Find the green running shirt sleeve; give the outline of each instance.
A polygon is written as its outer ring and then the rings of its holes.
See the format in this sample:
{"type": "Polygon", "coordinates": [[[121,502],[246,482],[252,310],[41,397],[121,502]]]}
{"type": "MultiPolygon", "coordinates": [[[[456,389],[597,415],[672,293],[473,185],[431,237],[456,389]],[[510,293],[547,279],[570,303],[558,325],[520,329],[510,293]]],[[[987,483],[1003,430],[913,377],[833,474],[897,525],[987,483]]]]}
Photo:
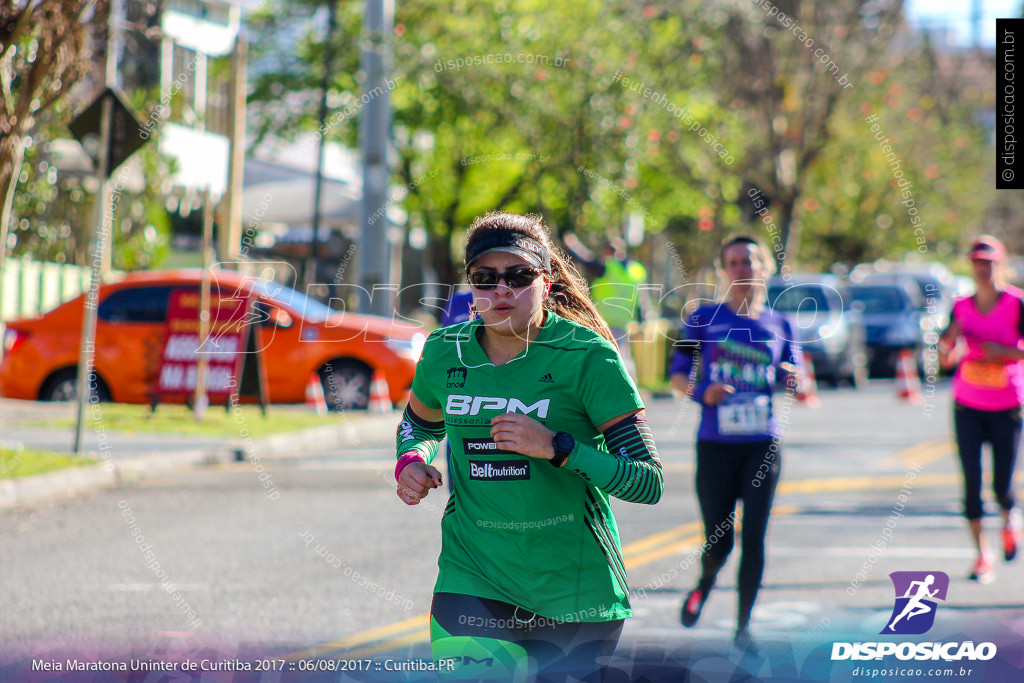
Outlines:
{"type": "Polygon", "coordinates": [[[663,472],[654,440],[645,417],[638,414],[619,421],[603,433],[610,452],[605,452],[578,441],[564,466],[606,493],[625,501],[643,504],[656,504],[663,493],[663,472]]]}
{"type": "Polygon", "coordinates": [[[431,462],[438,450],[440,442],[445,436],[445,426],[443,421],[431,422],[425,420],[414,413],[411,408],[407,406],[403,415],[403,420],[399,423],[396,433],[396,458],[401,458],[406,452],[413,451],[419,453],[427,464],[431,462]]]}
{"type": "Polygon", "coordinates": [[[584,362],[578,368],[579,372],[577,381],[578,397],[593,425],[600,425],[628,412],[645,407],[617,350],[609,343],[591,343],[584,362]]]}

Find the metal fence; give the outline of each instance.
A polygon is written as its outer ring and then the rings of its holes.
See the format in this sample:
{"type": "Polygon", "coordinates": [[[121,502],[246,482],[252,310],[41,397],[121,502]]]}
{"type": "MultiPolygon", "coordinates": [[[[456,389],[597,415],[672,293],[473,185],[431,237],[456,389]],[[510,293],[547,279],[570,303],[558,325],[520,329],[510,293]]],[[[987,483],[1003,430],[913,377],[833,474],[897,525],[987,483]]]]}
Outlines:
{"type": "Polygon", "coordinates": [[[89,287],[90,271],[87,267],[9,258],[4,261],[0,285],[0,322],[37,315],[48,311],[60,304],[73,298],[89,287]]]}

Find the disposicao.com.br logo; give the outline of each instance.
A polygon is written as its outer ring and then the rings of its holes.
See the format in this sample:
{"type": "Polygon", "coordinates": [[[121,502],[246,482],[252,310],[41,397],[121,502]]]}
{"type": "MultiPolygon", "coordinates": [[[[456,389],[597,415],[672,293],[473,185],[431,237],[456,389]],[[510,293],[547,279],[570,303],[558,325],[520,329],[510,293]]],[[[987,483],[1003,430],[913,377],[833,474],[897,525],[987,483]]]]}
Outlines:
{"type": "MultiPolygon", "coordinates": [[[[946,601],[949,584],[949,575],[939,571],[898,571],[890,574],[896,594],[893,609],[880,635],[917,635],[925,633],[933,626],[938,604],[935,600],[946,601]]],[[[972,661],[993,659],[997,651],[995,644],[986,642],[976,644],[972,641],[954,642],[837,642],[833,644],[831,660],[878,660],[890,655],[902,660],[933,660],[954,661],[963,659],[972,661]]]]}
{"type": "Polygon", "coordinates": [[[923,634],[933,626],[937,604],[934,599],[945,601],[949,584],[949,577],[943,572],[935,571],[925,572],[900,571],[889,574],[897,594],[892,614],[887,625],[879,634],[923,634]]]}

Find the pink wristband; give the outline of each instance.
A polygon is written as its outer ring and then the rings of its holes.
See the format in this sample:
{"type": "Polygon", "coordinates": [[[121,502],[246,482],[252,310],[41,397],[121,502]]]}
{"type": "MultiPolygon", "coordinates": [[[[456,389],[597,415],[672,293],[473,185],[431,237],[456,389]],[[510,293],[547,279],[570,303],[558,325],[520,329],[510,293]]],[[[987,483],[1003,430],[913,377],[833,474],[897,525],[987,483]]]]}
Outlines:
{"type": "Polygon", "coordinates": [[[408,451],[402,455],[397,462],[395,470],[395,479],[398,480],[402,471],[405,467],[413,462],[425,462],[423,457],[417,451],[408,451]]]}

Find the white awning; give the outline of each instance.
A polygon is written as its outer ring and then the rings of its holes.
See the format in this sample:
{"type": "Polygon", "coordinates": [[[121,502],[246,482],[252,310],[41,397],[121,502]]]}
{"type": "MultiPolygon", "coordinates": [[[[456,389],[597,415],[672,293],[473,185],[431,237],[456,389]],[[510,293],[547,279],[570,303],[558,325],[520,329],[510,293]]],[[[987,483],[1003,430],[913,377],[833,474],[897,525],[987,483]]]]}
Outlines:
{"type": "MultiPolygon", "coordinates": [[[[315,189],[315,177],[307,177],[268,182],[245,187],[242,198],[242,225],[246,226],[263,223],[282,223],[294,227],[307,227],[313,224],[315,189]]],[[[361,197],[347,184],[324,178],[320,203],[321,227],[338,227],[338,223],[356,225],[361,219],[361,197]]]]}

